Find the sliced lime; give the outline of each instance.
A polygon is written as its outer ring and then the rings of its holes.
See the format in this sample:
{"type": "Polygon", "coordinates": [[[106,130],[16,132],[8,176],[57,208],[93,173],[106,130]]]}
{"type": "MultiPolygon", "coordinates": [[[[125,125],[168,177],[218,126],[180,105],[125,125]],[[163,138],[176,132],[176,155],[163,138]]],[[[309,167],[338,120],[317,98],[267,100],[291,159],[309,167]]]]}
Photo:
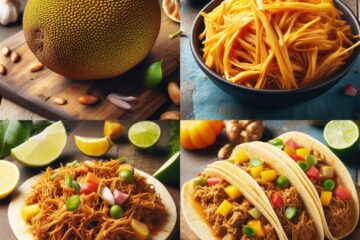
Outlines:
{"type": "Polygon", "coordinates": [[[62,152],[65,146],[67,141],[67,137],[65,128],[61,121],[52,124],[46,128],[40,133],[32,137],[22,144],[17,147],[12,149],[11,154],[14,159],[26,165],[31,166],[44,166],[49,164],[58,158],[62,152]]]}
{"type": "Polygon", "coordinates": [[[359,139],[359,129],[357,125],[353,121],[347,120],[333,120],[326,124],[324,131],[324,138],[328,146],[332,149],[336,151],[346,152],[350,150],[355,146],[359,139]]]}
{"type": "Polygon", "coordinates": [[[156,123],[148,121],[141,121],[143,122],[134,123],[129,130],[128,136],[131,143],[137,147],[143,149],[147,149],[153,146],[157,143],[160,138],[161,134],[161,130],[159,126],[156,123]]]}
{"type": "Polygon", "coordinates": [[[179,185],[180,173],[180,151],[178,151],[172,156],[155,172],[153,176],[162,182],[167,184],[176,186],[179,185]]]}

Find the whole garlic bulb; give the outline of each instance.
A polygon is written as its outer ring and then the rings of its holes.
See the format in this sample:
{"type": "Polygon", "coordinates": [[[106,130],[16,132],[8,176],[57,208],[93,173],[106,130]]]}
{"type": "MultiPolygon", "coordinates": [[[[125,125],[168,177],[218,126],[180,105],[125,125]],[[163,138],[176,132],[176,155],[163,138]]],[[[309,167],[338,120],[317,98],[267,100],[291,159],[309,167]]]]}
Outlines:
{"type": "Polygon", "coordinates": [[[18,18],[19,14],[19,2],[16,0],[0,0],[0,24],[3,25],[7,25],[10,23],[16,22],[18,18]]]}

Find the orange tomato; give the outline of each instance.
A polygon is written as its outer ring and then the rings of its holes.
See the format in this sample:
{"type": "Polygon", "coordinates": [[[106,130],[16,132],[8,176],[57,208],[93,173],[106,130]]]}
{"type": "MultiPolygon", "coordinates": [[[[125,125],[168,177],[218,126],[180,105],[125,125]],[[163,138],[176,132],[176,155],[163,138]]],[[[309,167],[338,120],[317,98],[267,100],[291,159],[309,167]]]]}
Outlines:
{"type": "Polygon", "coordinates": [[[203,149],[213,144],[216,140],[217,136],[221,133],[223,126],[223,121],[219,120],[185,120],[180,122],[180,143],[183,148],[188,149],[203,149]]]}

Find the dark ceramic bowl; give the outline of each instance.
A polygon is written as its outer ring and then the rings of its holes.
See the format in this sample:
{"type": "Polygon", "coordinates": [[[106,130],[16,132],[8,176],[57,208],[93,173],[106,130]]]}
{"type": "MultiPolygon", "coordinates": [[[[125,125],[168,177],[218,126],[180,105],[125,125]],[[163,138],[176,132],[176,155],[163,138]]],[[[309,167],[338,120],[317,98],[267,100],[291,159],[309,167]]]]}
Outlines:
{"type": "MultiPolygon", "coordinates": [[[[197,63],[212,82],[224,91],[233,96],[255,105],[272,106],[279,106],[300,103],[318,96],[322,94],[332,87],[349,71],[359,55],[360,47],[356,48],[343,66],[336,72],[319,83],[312,85],[296,89],[284,90],[275,90],[255,89],[233,83],[225,79],[207,67],[202,60],[202,51],[201,53],[202,44],[198,37],[204,29],[203,17],[199,14],[196,18],[193,25],[191,34],[190,43],[192,52],[197,63]]],[[[360,25],[358,19],[348,7],[342,2],[338,0],[334,0],[335,7],[343,13],[343,17],[350,25],[354,35],[360,34],[360,25]]],[[[206,13],[210,12],[224,0],[213,0],[200,11],[206,13]]]]}

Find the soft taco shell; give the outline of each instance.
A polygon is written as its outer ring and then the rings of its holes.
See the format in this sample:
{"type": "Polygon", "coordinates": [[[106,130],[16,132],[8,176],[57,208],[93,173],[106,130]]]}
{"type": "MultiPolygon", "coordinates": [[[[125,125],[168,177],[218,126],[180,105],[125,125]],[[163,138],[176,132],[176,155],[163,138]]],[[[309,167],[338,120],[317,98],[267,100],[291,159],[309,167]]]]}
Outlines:
{"type": "MultiPolygon", "coordinates": [[[[30,194],[32,190],[32,186],[38,181],[42,174],[38,174],[24,182],[19,188],[12,199],[9,206],[8,213],[9,221],[11,228],[17,239],[22,240],[36,240],[32,234],[28,225],[21,216],[22,209],[25,205],[25,198],[30,194]]],[[[156,179],[150,175],[140,170],[135,169],[135,173],[145,177],[147,182],[155,187],[156,191],[160,196],[163,203],[167,209],[168,213],[168,218],[166,224],[162,227],[161,231],[157,232],[154,236],[151,236],[151,240],[163,240],[168,238],[172,232],[175,226],[177,219],[177,213],[175,204],[170,194],[161,182],[156,179]]]]}
{"type": "MultiPolygon", "coordinates": [[[[275,155],[259,146],[256,141],[251,143],[246,143],[238,145],[233,151],[230,159],[234,157],[239,150],[244,150],[248,153],[251,158],[256,158],[268,164],[275,170],[280,174],[286,176],[289,180],[292,186],[294,186],[301,197],[307,210],[307,214],[313,219],[318,235],[314,239],[324,239],[324,231],[323,231],[321,219],[316,208],[312,199],[305,186],[291,169],[289,169],[287,165],[282,162],[282,160],[275,155]]],[[[221,169],[227,169],[236,177],[246,174],[248,179],[249,186],[250,186],[255,190],[266,207],[277,218],[276,214],[271,203],[263,190],[258,184],[255,179],[239,167],[237,167],[230,163],[225,161],[218,161],[210,166],[215,167],[221,169]]],[[[279,221],[280,227],[281,225],[279,221]]]]}
{"type": "Polygon", "coordinates": [[[327,147],[319,141],[312,137],[306,134],[296,131],[292,131],[279,136],[278,138],[285,142],[292,139],[298,144],[306,148],[313,149],[321,153],[325,158],[326,163],[330,166],[333,166],[336,174],[342,179],[342,183],[351,193],[351,197],[355,214],[354,215],[353,224],[348,225],[348,227],[343,229],[344,231],[340,234],[334,237],[331,233],[326,222],[325,216],[321,202],[316,190],[313,184],[310,180],[302,170],[286,153],[270,144],[266,143],[268,149],[272,152],[278,156],[292,168],[299,178],[307,188],[320,212],[326,236],[330,239],[334,239],[343,238],[347,236],[354,230],[357,225],[359,217],[359,202],[355,186],[352,179],[350,174],[346,167],[338,157],[327,147]]]}
{"type": "MultiPolygon", "coordinates": [[[[212,229],[210,225],[207,221],[202,215],[201,210],[196,204],[193,199],[194,191],[192,179],[183,185],[181,192],[181,205],[182,209],[185,219],[192,230],[200,239],[204,240],[219,239],[213,233],[212,229]]],[[[259,204],[260,200],[258,198],[256,194],[251,188],[247,187],[247,182],[242,178],[236,179],[236,180],[229,175],[217,169],[211,167],[207,167],[203,172],[208,174],[213,177],[217,177],[225,179],[229,183],[235,186],[240,190],[242,194],[251,204],[255,206],[274,228],[277,234],[279,239],[286,239],[286,235],[282,230],[276,223],[276,221],[272,218],[263,205],[259,204]]]]}

